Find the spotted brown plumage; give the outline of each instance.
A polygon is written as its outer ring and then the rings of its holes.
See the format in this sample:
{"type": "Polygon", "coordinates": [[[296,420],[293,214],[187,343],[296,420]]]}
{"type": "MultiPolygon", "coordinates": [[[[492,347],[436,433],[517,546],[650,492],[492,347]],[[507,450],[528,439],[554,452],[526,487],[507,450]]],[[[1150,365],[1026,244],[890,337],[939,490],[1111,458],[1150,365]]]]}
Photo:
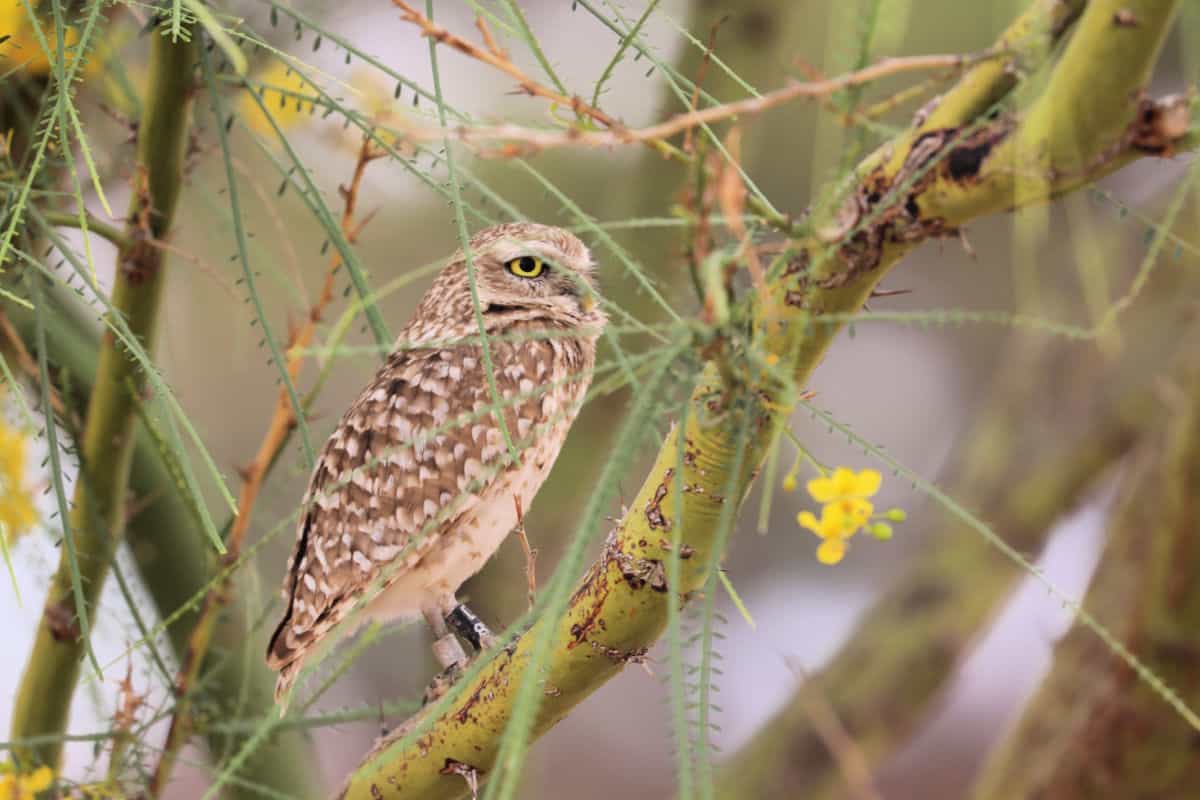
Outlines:
{"type": "Polygon", "coordinates": [[[596,341],[607,319],[596,306],[590,254],[576,237],[560,228],[515,222],[486,229],[470,239],[471,265],[494,378],[489,377],[463,252],[457,252],[435,280],[383,366],[344,415],[318,456],[301,509],[297,539],[283,587],[286,609],[268,647],[267,664],[279,672],[275,695],[284,697],[313,646],[350,615],[357,623],[443,613],[453,607],[455,590],[487,561],[516,523],[516,501],[527,510],[555,460],[591,381],[596,341]]]}

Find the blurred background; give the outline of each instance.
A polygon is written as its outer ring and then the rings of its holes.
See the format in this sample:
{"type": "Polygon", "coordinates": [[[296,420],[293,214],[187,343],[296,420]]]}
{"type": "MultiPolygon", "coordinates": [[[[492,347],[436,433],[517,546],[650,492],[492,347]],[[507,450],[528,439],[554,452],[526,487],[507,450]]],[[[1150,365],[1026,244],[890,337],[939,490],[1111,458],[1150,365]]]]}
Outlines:
{"type": "MultiPolygon", "coordinates": [[[[1049,667],[1052,648],[1072,621],[1062,602],[903,478],[801,411],[793,418],[795,436],[822,462],[886,472],[877,506],[908,511],[891,541],[856,540],[841,564],[826,567],[815,560],[816,538],[795,523],[812,500],[761,481],[745,507],[724,566],[754,625],[722,594],[717,757],[735,763],[754,735],[795,705],[806,676],[821,670],[855,632],[864,614],[920,562],[950,548],[969,548],[985,611],[953,641],[936,642],[952,664],[934,699],[904,726],[874,778],[880,797],[962,797],[988,752],[1009,728],[1049,667]]],[[[1063,452],[1133,390],[1150,384],[1192,333],[1198,261],[1195,247],[1164,249],[1163,265],[1104,337],[1074,342],[1032,325],[973,323],[931,315],[919,324],[865,320],[840,337],[813,378],[814,402],[1008,535],[1004,490],[1063,452]]],[[[1015,0],[823,3],[806,0],[663,0],[648,14],[637,38],[646,57],[629,52],[612,69],[597,103],[630,126],[648,124],[685,108],[654,64],[672,65],[723,101],[778,87],[795,78],[838,74],[886,56],[982,51],[1026,5],[1015,0]],[[712,39],[718,59],[705,65],[699,43],[712,39]]],[[[1142,161],[1051,207],[986,218],[966,231],[969,248],[952,239],[925,244],[885,280],[884,287],[908,292],[871,301],[872,311],[1008,311],[1089,329],[1127,292],[1192,157],[1142,161]]],[[[255,452],[279,391],[234,262],[234,230],[212,116],[201,101],[172,250],[157,353],[161,368],[230,486],[255,452]]],[[[432,87],[427,42],[386,2],[294,3],[295,18],[265,2],[230,2],[224,10],[294,60],[292,73],[268,49],[247,47],[250,74],[334,214],[355,167],[362,131],[278,91],[313,94],[313,86],[393,130],[436,127],[436,111],[391,76],[432,87]]],[[[456,144],[467,203],[498,222],[513,208],[527,219],[570,226],[678,218],[688,175],[649,148],[561,149],[514,158],[487,158],[456,144]]],[[[662,656],[653,650],[646,668],[629,667],[534,746],[522,797],[661,798],[674,793],[673,745],[662,656]]],[[[358,196],[360,214],[372,214],[354,245],[393,332],[408,319],[437,266],[459,243],[439,147],[399,144],[397,156],[371,162],[358,196]]],[[[302,317],[318,291],[333,251],[294,182],[281,193],[290,162],[261,109],[229,88],[241,121],[231,132],[257,288],[277,335],[302,317]]],[[[893,78],[826,103],[795,102],[743,122],[742,162],[749,177],[780,211],[798,217],[823,189],[915,112],[931,93],[903,101],[869,125],[842,125],[847,110],[869,108],[923,78],[893,78]]],[[[112,208],[126,204],[132,151],[128,129],[145,76],[145,12],[123,5],[112,16],[103,46],[123,67],[87,76],[78,97],[112,208]]],[[[1079,486],[1042,525],[1012,540],[1067,597],[1081,599],[1101,551],[1122,468],[1116,457],[1079,486]]],[[[645,4],[524,0],[521,6],[546,58],[570,93],[590,99],[622,40],[610,25],[629,27],[647,10],[645,4]]],[[[46,450],[35,437],[29,462],[41,524],[12,547],[19,595],[0,590],[0,728],[7,730],[12,708],[4,699],[17,684],[57,557],[53,501],[39,467],[46,450]]],[[[543,582],[550,576],[628,397],[617,391],[591,403],[527,520],[543,582]]],[[[71,732],[103,732],[111,724],[126,663],[150,710],[167,703],[167,689],[134,641],[140,637],[118,589],[108,581],[93,639],[106,679],[84,679],[72,711],[71,732]]],[[[307,474],[294,439],[257,499],[250,541],[267,540],[245,570],[246,603],[265,647],[307,474]]],[[[433,671],[423,629],[414,626],[384,633],[319,700],[310,714],[418,698],[433,671]]],[[[474,121],[548,124],[547,103],[515,91],[512,79],[444,47],[438,55],[446,103],[474,121]]],[[[360,319],[335,355],[318,347],[297,382],[309,388],[327,360],[332,370],[308,420],[315,444],[320,444],[375,369],[378,356],[360,319]]],[[[697,312],[679,227],[615,226],[610,233],[687,317],[697,312]]],[[[525,609],[524,558],[512,539],[464,592],[486,619],[501,628],[525,609]]],[[[323,783],[332,790],[398,715],[312,727],[323,783]]],[[[1190,19],[1173,33],[1151,90],[1156,95],[1196,86],[1200,53],[1184,36],[1199,29],[1195,4],[1185,4],[1190,19]]],[[[605,295],[647,320],[655,313],[605,241],[585,229],[605,295]]],[[[474,42],[477,10],[507,18],[502,3],[437,3],[437,22],[474,42]]],[[[203,750],[187,750],[167,797],[195,798],[210,779],[203,750]]],[[[68,743],[66,774],[87,781],[105,769],[94,741],[68,743]]],[[[1200,215],[1193,192],[1175,219],[1174,233],[1193,243],[1200,215]]],[[[97,236],[90,243],[102,286],[111,286],[113,247],[97,236]]],[[[343,269],[319,343],[353,298],[343,269]]],[[[542,75],[536,55],[509,38],[511,59],[531,74],[542,75]]],[[[125,552],[123,571],[153,624],[153,609],[125,552]]],[[[852,652],[864,669],[876,655],[869,641],[852,652]]],[[[621,489],[628,499],[639,485],[645,459],[621,489]]],[[[166,720],[152,726],[148,741],[165,736],[166,720]]],[[[783,445],[780,478],[795,453],[783,445]]]]}

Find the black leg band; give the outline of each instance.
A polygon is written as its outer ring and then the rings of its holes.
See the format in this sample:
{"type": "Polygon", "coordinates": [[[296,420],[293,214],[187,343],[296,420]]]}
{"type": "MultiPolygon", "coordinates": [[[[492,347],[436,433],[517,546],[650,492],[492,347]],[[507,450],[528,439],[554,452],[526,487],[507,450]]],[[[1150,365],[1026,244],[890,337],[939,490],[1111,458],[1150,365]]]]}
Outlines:
{"type": "Polygon", "coordinates": [[[491,631],[479,617],[464,604],[459,603],[444,619],[449,628],[468,642],[477,652],[483,650],[482,639],[491,636],[491,631]]]}

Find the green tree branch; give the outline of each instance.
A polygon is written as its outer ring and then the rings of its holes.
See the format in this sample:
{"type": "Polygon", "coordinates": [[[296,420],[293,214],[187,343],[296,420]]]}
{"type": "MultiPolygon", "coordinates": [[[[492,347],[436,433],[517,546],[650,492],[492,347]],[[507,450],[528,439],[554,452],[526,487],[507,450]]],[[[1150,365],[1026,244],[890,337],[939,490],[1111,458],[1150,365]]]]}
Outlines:
{"type": "MultiPolygon", "coordinates": [[[[883,275],[922,240],[947,235],[979,213],[1045,199],[1108,173],[1144,151],[1137,146],[1145,71],[1111,59],[1093,63],[1093,76],[1116,94],[1090,101],[1057,95],[1087,88],[1067,79],[1052,80],[1032,108],[1067,105],[1107,117],[1103,130],[1125,132],[1114,139],[1075,143],[1076,121],[1055,128],[1056,115],[1032,115],[1049,145],[1045,162],[1015,164],[1038,175],[1038,191],[1013,192],[1002,180],[977,180],[992,167],[991,153],[1021,127],[1016,117],[998,129],[983,114],[1012,88],[1011,73],[980,64],[943,98],[936,112],[868,158],[842,204],[816,214],[824,222],[817,237],[798,243],[769,286],[769,297],[757,310],[753,347],[729,350],[736,342],[730,331],[717,331],[726,349],[721,361],[708,364],[693,394],[685,426],[672,428],[631,508],[576,591],[564,619],[541,618],[507,650],[495,654],[470,681],[380,742],[348,781],[342,796],[350,798],[455,797],[467,790],[461,774],[486,775],[491,769],[521,681],[538,680],[544,685],[533,732],[541,734],[657,639],[666,624],[668,606],[704,585],[723,505],[741,499],[780,424],[791,388],[805,383],[842,325],[821,315],[857,312],[883,275]],[[663,565],[669,562],[671,535],[689,551],[678,586],[667,587],[663,565]],[[551,656],[538,675],[530,674],[531,652],[545,625],[553,627],[551,656]],[[736,441],[734,431],[749,426],[749,444],[736,441]],[[992,131],[982,142],[971,138],[980,130],[992,131]],[[1086,164],[1082,173],[1065,167],[1086,164]]],[[[1073,65],[1086,52],[1112,53],[1114,39],[1127,33],[1124,27],[1098,24],[1088,16],[1112,16],[1114,3],[1092,2],[1063,62],[1073,65]]],[[[1148,31],[1138,33],[1135,63],[1152,65],[1178,2],[1124,2],[1148,31]]],[[[1039,1],[1001,38],[1001,46],[1020,52],[1052,27],[1065,5],[1039,1]]]]}
{"type": "MultiPolygon", "coordinates": [[[[164,630],[176,656],[181,661],[200,611],[195,599],[210,590],[220,565],[183,489],[151,434],[139,423],[136,428],[129,484],[130,493],[139,510],[128,519],[124,538],[161,619],[174,619],[164,630]]],[[[253,632],[252,610],[243,602],[243,590],[235,587],[230,593],[229,604],[216,621],[210,650],[201,668],[196,690],[198,711],[204,723],[238,719],[257,719],[272,712],[274,677],[260,661],[266,640],[253,632]]],[[[98,344],[90,326],[74,306],[52,293],[46,293],[50,323],[46,331],[47,358],[52,367],[51,376],[67,408],[82,418],[95,380],[98,344]]],[[[254,751],[227,790],[227,797],[249,800],[263,796],[256,786],[293,798],[312,797],[319,782],[308,738],[296,729],[280,730],[254,751]]],[[[240,749],[249,733],[231,734],[202,724],[213,761],[240,749]]],[[[35,312],[9,302],[3,310],[29,350],[35,352],[35,312]]],[[[241,587],[249,582],[241,571],[232,578],[241,587]]]]}
{"type": "MultiPolygon", "coordinates": [[[[982,800],[1018,797],[1051,797],[1062,800],[1102,797],[1187,797],[1200,785],[1200,762],[1185,744],[1197,734],[1151,685],[1136,676],[1127,663],[1080,625],[1057,645],[1052,671],[1030,703],[1027,711],[1003,747],[994,754],[974,796],[982,800]]],[[[1200,545],[1200,506],[1195,497],[1200,480],[1200,374],[1193,356],[1188,374],[1174,384],[1174,412],[1166,429],[1139,454],[1138,467],[1127,476],[1120,505],[1110,524],[1109,542],[1084,603],[1162,682],[1178,691],[1181,700],[1193,708],[1200,704],[1200,683],[1196,677],[1196,631],[1200,625],[1200,545]]]]}
{"type": "MultiPolygon", "coordinates": [[[[814,692],[826,700],[870,766],[877,766],[904,743],[929,712],[963,657],[1023,573],[954,519],[940,524],[911,567],[878,599],[835,658],[801,685],[791,700],[725,763],[717,785],[719,798],[804,796],[813,800],[846,796],[846,775],[811,715],[810,698],[814,692]]],[[[1141,383],[1131,396],[1102,398],[1083,429],[1048,438],[1043,430],[1052,423],[1055,402],[1032,408],[1035,394],[1077,407],[1070,399],[1094,390],[1096,370],[1077,371],[1067,386],[1032,386],[1030,376],[1054,374],[1066,356],[1059,349],[1030,355],[1022,333],[999,363],[1011,365],[987,393],[989,406],[964,438],[971,445],[953,470],[948,492],[984,519],[1020,552],[1039,552],[1051,528],[1139,438],[1139,421],[1151,416],[1154,399],[1141,383]]]]}
{"type": "MultiPolygon", "coordinates": [[[[972,510],[1018,552],[1039,553],[1054,521],[1143,440],[1158,433],[1163,376],[1177,376],[1190,354],[1191,314],[1178,300],[1187,275],[1176,273],[1156,282],[1121,325],[1123,344],[1119,359],[1106,350],[1016,331],[999,359],[1000,373],[983,394],[988,402],[962,437],[963,451],[946,471],[949,495],[972,510]]],[[[970,647],[984,632],[1024,572],[956,520],[940,521],[922,551],[864,615],[852,636],[831,661],[808,677],[778,713],[725,761],[717,788],[721,797],[800,795],[813,800],[846,796],[848,773],[812,713],[813,698],[829,704],[868,768],[882,767],[928,717],[970,647]]]]}
{"type": "MultiPolygon", "coordinates": [[[[14,739],[60,734],[64,731],[86,643],[80,629],[80,614],[92,616],[117,543],[125,524],[125,505],[133,446],[134,423],[144,381],[133,361],[111,334],[106,332],[99,354],[95,387],[90,396],[80,448],[80,469],[65,535],[76,537],[72,548],[69,542],[51,583],[44,612],[16,696],[11,732],[14,739]],[[76,607],[69,553],[73,550],[78,564],[83,607],[76,607]]],[[[151,45],[150,86],[140,126],[133,196],[127,222],[128,245],[120,250],[112,297],[114,309],[125,317],[129,329],[148,351],[152,346],[164,280],[163,251],[144,240],[165,238],[170,229],[180,190],[197,49],[195,41],[174,40],[155,34],[151,45]]],[[[25,759],[59,768],[62,740],[48,740],[19,754],[25,759]]]]}

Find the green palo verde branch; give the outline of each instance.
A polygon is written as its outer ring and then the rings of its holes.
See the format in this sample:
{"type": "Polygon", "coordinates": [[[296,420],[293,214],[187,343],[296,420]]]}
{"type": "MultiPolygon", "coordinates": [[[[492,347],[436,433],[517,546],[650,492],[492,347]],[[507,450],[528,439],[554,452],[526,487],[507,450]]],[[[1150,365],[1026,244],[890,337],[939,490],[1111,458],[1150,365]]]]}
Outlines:
{"type": "MultiPolygon", "coordinates": [[[[175,457],[143,423],[136,427],[129,486],[132,503],[140,509],[127,520],[124,537],[160,618],[174,620],[164,628],[176,658],[182,661],[201,610],[195,600],[211,589],[220,566],[181,480],[175,457]]],[[[239,586],[230,592],[227,606],[216,620],[209,651],[201,666],[197,704],[206,721],[258,719],[273,710],[273,676],[261,667],[262,639],[252,633],[254,617],[239,586]]],[[[67,414],[82,418],[94,383],[99,345],[89,323],[59,290],[42,292],[47,320],[44,337],[50,376],[67,414]]],[[[302,730],[280,730],[251,754],[225,792],[228,797],[249,800],[262,797],[266,791],[292,798],[310,797],[318,784],[312,752],[302,730]]],[[[36,355],[36,312],[12,303],[3,304],[3,314],[26,347],[36,355]]],[[[205,724],[204,729],[212,759],[241,748],[247,734],[205,724]]],[[[25,370],[36,380],[36,372],[25,370]]]]}
{"type": "MultiPolygon", "coordinates": [[[[137,408],[144,381],[134,361],[110,332],[105,334],[99,354],[95,385],[89,399],[80,448],[80,474],[64,529],[65,542],[62,558],[50,586],[45,608],[17,693],[12,723],[13,740],[63,733],[87,642],[87,621],[93,615],[124,521],[137,408]]],[[[120,248],[111,304],[148,352],[152,347],[164,280],[163,250],[144,239],[163,240],[170,229],[181,185],[197,48],[195,42],[154,35],[151,47],[150,85],[140,126],[133,194],[127,220],[127,246],[120,248]]],[[[19,751],[20,760],[49,765],[57,770],[61,756],[62,740],[43,740],[41,744],[19,751]]]]}
{"type": "MultiPolygon", "coordinates": [[[[1016,797],[1051,797],[1069,800],[1092,797],[1188,797],[1200,781],[1200,762],[1186,743],[1196,739],[1187,722],[1145,681],[1133,680],[1127,663],[1083,626],[1078,624],[1055,648],[1053,667],[1003,744],[991,756],[973,794],[980,800],[1016,797]]],[[[1173,400],[1159,413],[1164,423],[1123,477],[1119,501],[1109,517],[1106,547],[1083,604],[1110,629],[1119,633],[1158,680],[1179,690],[1179,699],[1194,708],[1200,701],[1200,683],[1195,680],[1195,632],[1200,622],[1200,583],[1195,580],[1200,558],[1196,542],[1198,510],[1194,492],[1200,475],[1200,365],[1193,352],[1182,368],[1172,373],[1173,400]]]]}
{"type": "MultiPolygon", "coordinates": [[[[954,518],[933,523],[922,557],[894,578],[894,584],[863,616],[854,633],[830,663],[804,678],[784,707],[745,744],[724,760],[716,786],[717,798],[797,796],[815,800],[847,796],[846,753],[835,750],[811,711],[813,702],[829,703],[868,766],[879,765],[906,742],[940,697],[970,644],[979,636],[1024,573],[954,518]]],[[[1070,509],[1140,441],[1145,420],[1154,416],[1157,403],[1143,373],[1123,381],[1123,391],[1105,391],[1097,404],[1077,404],[1086,408],[1086,424],[1059,439],[1021,432],[1042,430],[1050,413],[1033,399],[1029,376],[1053,374],[1059,379],[1049,388],[1039,382],[1037,392],[1069,403],[1084,393],[1093,398],[1097,370],[1053,369],[1078,353],[1074,348],[1048,346],[1031,355],[1025,335],[1016,335],[1002,359],[1002,374],[987,391],[988,402],[962,440],[969,443],[952,470],[948,494],[974,510],[1019,551],[1034,554],[1042,548],[1056,520],[1070,509]]]]}
{"type": "Polygon", "coordinates": [[[842,324],[820,316],[857,311],[883,276],[922,240],[956,234],[960,226],[982,214],[1048,199],[1107,174],[1139,155],[1167,155],[1196,141],[1179,119],[1180,100],[1150,101],[1142,93],[1180,2],[1095,0],[1087,5],[1042,91],[1020,113],[994,114],[993,109],[1017,84],[1015,76],[1050,38],[1064,35],[1082,5],[1046,0],[1034,3],[1002,36],[997,47],[1013,53],[1009,61],[977,64],[913,127],[866,158],[840,202],[817,210],[817,234],[796,242],[771,272],[766,301],[756,309],[753,347],[721,352],[721,336],[710,349],[722,357],[703,370],[681,425],[673,427],[638,495],[570,599],[565,616],[545,615],[452,690],[377,745],[348,780],[342,795],[349,798],[456,797],[466,791],[469,781],[492,773],[523,682],[539,682],[532,734],[541,734],[656,641],[665,627],[669,608],[704,585],[725,504],[740,502],[784,417],[789,392],[806,381],[842,324]],[[549,657],[535,664],[536,641],[549,636],[549,657]],[[677,565],[680,582],[668,587],[666,565],[677,565]]]}

